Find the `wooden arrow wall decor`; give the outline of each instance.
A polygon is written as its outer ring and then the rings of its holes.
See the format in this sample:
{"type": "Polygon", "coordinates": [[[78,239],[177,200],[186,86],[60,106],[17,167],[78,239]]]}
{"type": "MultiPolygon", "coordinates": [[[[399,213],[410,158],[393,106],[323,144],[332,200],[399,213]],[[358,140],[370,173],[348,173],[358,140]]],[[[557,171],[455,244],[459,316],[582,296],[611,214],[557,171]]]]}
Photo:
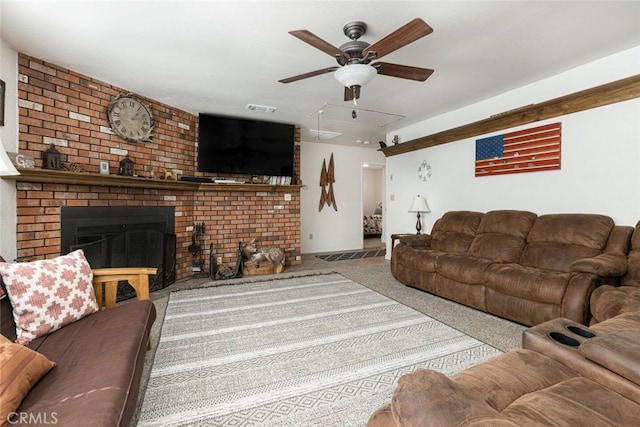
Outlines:
{"type": "Polygon", "coordinates": [[[333,184],[335,183],[334,162],[333,153],[331,153],[329,164],[328,168],[327,168],[325,159],[323,159],[322,168],[320,178],[321,193],[319,207],[319,211],[322,211],[325,205],[333,206],[334,210],[338,211],[334,193],[333,184]]]}

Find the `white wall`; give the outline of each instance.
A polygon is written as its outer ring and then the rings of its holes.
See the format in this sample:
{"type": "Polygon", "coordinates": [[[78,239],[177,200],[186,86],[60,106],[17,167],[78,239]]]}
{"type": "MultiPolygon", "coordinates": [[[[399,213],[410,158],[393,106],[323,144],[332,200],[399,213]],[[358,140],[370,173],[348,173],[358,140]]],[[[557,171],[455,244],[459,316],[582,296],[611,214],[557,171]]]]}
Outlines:
{"type": "MultiPolygon", "coordinates": [[[[4,126],[0,126],[0,137],[6,151],[17,152],[18,142],[18,118],[17,95],[17,53],[0,38],[0,79],[5,82],[5,107],[4,126]]],[[[16,238],[16,196],[15,181],[0,179],[0,254],[8,261],[15,259],[17,255],[16,238]]]]}
{"type": "Polygon", "coordinates": [[[362,181],[363,189],[362,187],[363,195],[363,215],[369,215],[373,214],[378,206],[378,204],[382,202],[384,198],[383,187],[383,168],[376,168],[366,167],[362,169],[363,177],[362,181]]]}
{"type": "Polygon", "coordinates": [[[303,182],[301,193],[301,253],[312,253],[358,249],[362,248],[362,202],[363,198],[362,181],[362,163],[385,165],[385,157],[379,150],[369,147],[350,147],[324,143],[302,141],[301,146],[301,178],[303,182]],[[319,184],[323,158],[328,166],[331,152],[334,156],[335,176],[334,192],[338,211],[325,205],[322,211],[318,211],[321,191],[319,184]]]}
{"type": "MultiPolygon", "coordinates": [[[[493,135],[555,122],[562,122],[561,170],[483,177],[474,177],[475,140],[485,135],[387,158],[387,233],[415,232],[415,214],[409,214],[407,210],[413,197],[418,194],[426,195],[432,212],[424,215],[423,229],[428,232],[437,218],[447,211],[459,209],[485,211],[496,209],[524,209],[539,214],[562,212],[581,212],[606,214],[622,225],[634,225],[640,218],[640,98],[489,134],[493,135]],[[415,172],[423,160],[432,165],[432,177],[427,182],[419,181],[415,172]]],[[[638,47],[585,65],[553,77],[445,115],[392,132],[401,136],[401,142],[472,122],[506,110],[547,100],[640,73],[640,47],[638,47]]]]}

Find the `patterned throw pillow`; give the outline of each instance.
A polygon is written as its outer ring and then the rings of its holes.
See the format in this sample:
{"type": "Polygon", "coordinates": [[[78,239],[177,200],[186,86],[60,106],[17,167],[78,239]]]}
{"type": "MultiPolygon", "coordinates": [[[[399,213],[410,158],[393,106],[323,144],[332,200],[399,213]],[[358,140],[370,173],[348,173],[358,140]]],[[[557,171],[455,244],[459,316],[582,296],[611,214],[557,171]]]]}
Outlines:
{"type": "Polygon", "coordinates": [[[13,308],[13,315],[16,325],[17,342],[24,345],[36,338],[54,331],[98,310],[92,283],[93,273],[81,249],[53,259],[21,263],[0,263],[0,272],[13,308]]]}
{"type": "Polygon", "coordinates": [[[13,343],[8,339],[0,334],[0,370],[2,373],[2,381],[0,381],[0,419],[3,424],[8,421],[11,414],[17,410],[24,398],[35,384],[57,364],[50,361],[44,356],[24,346],[13,343]]]}

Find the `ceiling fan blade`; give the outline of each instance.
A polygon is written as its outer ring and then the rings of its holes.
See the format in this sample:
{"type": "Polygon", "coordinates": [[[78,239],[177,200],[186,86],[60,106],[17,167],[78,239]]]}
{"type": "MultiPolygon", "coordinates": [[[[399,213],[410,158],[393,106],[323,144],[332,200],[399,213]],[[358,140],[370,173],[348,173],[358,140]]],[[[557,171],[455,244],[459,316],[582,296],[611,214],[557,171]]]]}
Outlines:
{"type": "Polygon", "coordinates": [[[380,40],[364,49],[361,56],[366,59],[368,52],[375,52],[374,58],[378,59],[408,44],[433,32],[433,29],[420,18],[416,18],[380,40]]]}
{"type": "Polygon", "coordinates": [[[383,62],[379,62],[372,64],[378,71],[378,74],[394,77],[419,81],[424,81],[431,76],[434,71],[435,70],[424,68],[402,65],[383,62]]]}
{"type": "Polygon", "coordinates": [[[355,99],[359,99],[360,97],[360,91],[361,87],[357,86],[352,89],[352,88],[345,87],[344,94],[344,101],[349,101],[353,100],[354,96],[354,92],[355,94],[355,99]]]}
{"type": "Polygon", "coordinates": [[[289,83],[308,78],[328,73],[336,71],[340,67],[336,66],[326,68],[317,70],[302,74],[283,79],[279,80],[280,83],[289,83]]]}
{"type": "Polygon", "coordinates": [[[307,30],[295,30],[290,32],[288,33],[299,39],[324,52],[334,57],[342,57],[346,59],[350,59],[350,55],[338,48],[329,43],[307,30]]]}

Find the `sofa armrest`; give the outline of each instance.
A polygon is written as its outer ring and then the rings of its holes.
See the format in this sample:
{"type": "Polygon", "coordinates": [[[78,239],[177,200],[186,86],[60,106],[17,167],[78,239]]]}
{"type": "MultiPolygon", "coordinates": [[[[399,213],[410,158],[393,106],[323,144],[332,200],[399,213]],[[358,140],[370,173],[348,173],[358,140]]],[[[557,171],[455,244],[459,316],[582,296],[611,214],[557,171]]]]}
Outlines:
{"type": "Polygon", "coordinates": [[[421,247],[429,247],[431,244],[431,235],[427,234],[409,234],[405,235],[401,235],[399,238],[400,243],[410,246],[421,247]]]}
{"type": "Polygon", "coordinates": [[[472,392],[463,386],[453,381],[443,374],[435,371],[421,369],[401,377],[392,398],[391,407],[393,418],[398,426],[410,427],[447,426],[456,426],[473,421],[485,421],[488,426],[490,421],[500,421],[504,419],[502,415],[488,404],[483,397],[472,392]]]}
{"type": "Polygon", "coordinates": [[[618,332],[597,336],[582,343],[579,348],[579,353],[588,359],[593,361],[626,379],[640,386],[640,360],[637,355],[640,344],[640,331],[632,330],[618,332]]]}
{"type": "Polygon", "coordinates": [[[620,253],[604,253],[594,257],[579,259],[570,264],[570,270],[576,272],[592,273],[600,277],[616,277],[623,276],[627,270],[627,259],[625,255],[620,253]]]}

